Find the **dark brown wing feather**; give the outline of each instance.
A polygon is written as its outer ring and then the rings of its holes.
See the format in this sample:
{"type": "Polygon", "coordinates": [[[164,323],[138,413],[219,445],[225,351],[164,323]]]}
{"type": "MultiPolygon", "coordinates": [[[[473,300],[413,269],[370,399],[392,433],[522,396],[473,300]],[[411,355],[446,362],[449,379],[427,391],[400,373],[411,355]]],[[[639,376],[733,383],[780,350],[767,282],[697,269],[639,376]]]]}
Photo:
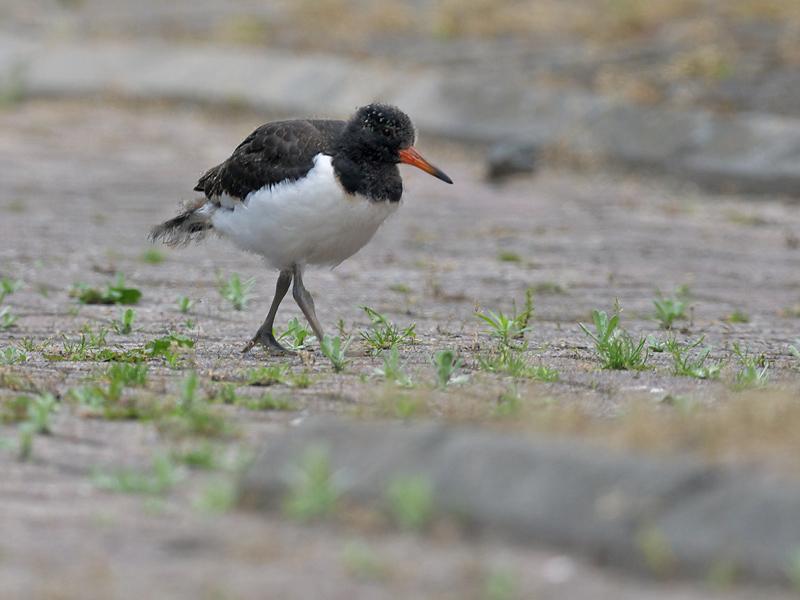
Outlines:
{"type": "Polygon", "coordinates": [[[304,177],[313,166],[313,157],[320,152],[328,154],[332,153],[335,140],[345,127],[345,121],[325,120],[288,120],[268,123],[259,127],[244,140],[227,160],[206,172],[200,179],[194,189],[205,194],[211,201],[224,194],[243,200],[250,192],[285,181],[294,181],[304,177]]]}

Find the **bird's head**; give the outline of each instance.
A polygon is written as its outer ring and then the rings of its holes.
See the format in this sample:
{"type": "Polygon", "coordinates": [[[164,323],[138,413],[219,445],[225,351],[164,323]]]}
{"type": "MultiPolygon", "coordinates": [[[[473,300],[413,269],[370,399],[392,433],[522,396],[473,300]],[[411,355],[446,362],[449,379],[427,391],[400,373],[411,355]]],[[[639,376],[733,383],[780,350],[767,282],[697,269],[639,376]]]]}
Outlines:
{"type": "Polygon", "coordinates": [[[452,184],[452,180],[442,171],[425,160],[416,150],[413,145],[415,141],[415,130],[410,118],[398,108],[390,105],[373,103],[359,108],[347,123],[344,136],[348,152],[359,154],[361,159],[369,162],[394,164],[401,163],[413,165],[446,182],[452,184]]]}

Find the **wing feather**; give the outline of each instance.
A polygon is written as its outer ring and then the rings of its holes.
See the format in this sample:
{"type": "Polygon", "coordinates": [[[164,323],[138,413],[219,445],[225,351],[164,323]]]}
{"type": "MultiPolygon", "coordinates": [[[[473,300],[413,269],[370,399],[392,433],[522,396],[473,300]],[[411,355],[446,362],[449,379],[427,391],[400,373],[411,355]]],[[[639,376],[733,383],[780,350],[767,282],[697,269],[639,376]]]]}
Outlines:
{"type": "Polygon", "coordinates": [[[291,120],[273,122],[260,126],[241,143],[227,160],[207,171],[199,180],[194,189],[205,194],[209,200],[216,201],[223,193],[238,199],[244,199],[250,192],[285,181],[294,181],[304,177],[313,166],[313,157],[321,152],[331,154],[336,139],[345,126],[345,121],[323,120],[291,120]]]}

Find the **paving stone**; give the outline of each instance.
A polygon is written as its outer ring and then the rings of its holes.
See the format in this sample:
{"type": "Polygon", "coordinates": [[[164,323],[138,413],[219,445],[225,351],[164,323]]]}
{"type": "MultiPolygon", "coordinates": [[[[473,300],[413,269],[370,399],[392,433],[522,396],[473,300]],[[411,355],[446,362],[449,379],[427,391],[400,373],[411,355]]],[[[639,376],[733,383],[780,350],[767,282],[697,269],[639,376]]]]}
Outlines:
{"type": "Polygon", "coordinates": [[[765,115],[747,114],[713,119],[705,130],[707,134],[704,140],[678,160],[675,171],[714,190],[797,195],[800,191],[798,176],[800,172],[800,121],[765,115]]]}
{"type": "Polygon", "coordinates": [[[676,156],[701,144],[709,123],[709,116],[704,113],[682,112],[620,105],[600,113],[586,123],[585,134],[582,140],[583,151],[590,152],[633,166],[654,167],[668,165],[676,156]]]}
{"type": "Polygon", "coordinates": [[[774,581],[788,580],[788,569],[800,550],[800,486],[782,481],[776,481],[750,474],[749,476],[726,477],[700,494],[689,494],[674,503],[653,522],[653,526],[660,532],[680,563],[680,568],[702,576],[707,575],[712,565],[724,563],[733,564],[738,572],[761,580],[774,581]]]}
{"type": "Polygon", "coordinates": [[[712,467],[687,459],[665,459],[602,451],[581,442],[527,439],[503,434],[431,424],[364,423],[315,417],[295,429],[272,438],[240,483],[243,506],[270,510],[280,505],[303,454],[311,448],[324,448],[330,458],[335,484],[346,499],[381,507],[385,490],[396,477],[410,474],[425,477],[431,482],[437,513],[451,516],[473,529],[502,533],[521,542],[547,543],[630,569],[647,572],[658,567],[652,554],[663,550],[664,567],[674,573],[704,577],[719,564],[733,564],[738,573],[764,581],[787,583],[787,565],[800,546],[800,485],[712,467]],[[663,548],[649,548],[641,536],[650,534],[663,548]]]}

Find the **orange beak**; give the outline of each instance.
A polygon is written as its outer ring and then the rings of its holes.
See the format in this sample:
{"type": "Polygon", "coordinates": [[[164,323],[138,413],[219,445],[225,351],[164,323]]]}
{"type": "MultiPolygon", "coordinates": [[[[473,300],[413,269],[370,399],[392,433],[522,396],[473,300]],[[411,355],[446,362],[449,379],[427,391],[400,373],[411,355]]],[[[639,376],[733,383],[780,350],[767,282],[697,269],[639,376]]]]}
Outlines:
{"type": "Polygon", "coordinates": [[[449,176],[423,158],[415,148],[411,147],[399,151],[400,162],[414,166],[449,184],[453,183],[449,176]]]}

